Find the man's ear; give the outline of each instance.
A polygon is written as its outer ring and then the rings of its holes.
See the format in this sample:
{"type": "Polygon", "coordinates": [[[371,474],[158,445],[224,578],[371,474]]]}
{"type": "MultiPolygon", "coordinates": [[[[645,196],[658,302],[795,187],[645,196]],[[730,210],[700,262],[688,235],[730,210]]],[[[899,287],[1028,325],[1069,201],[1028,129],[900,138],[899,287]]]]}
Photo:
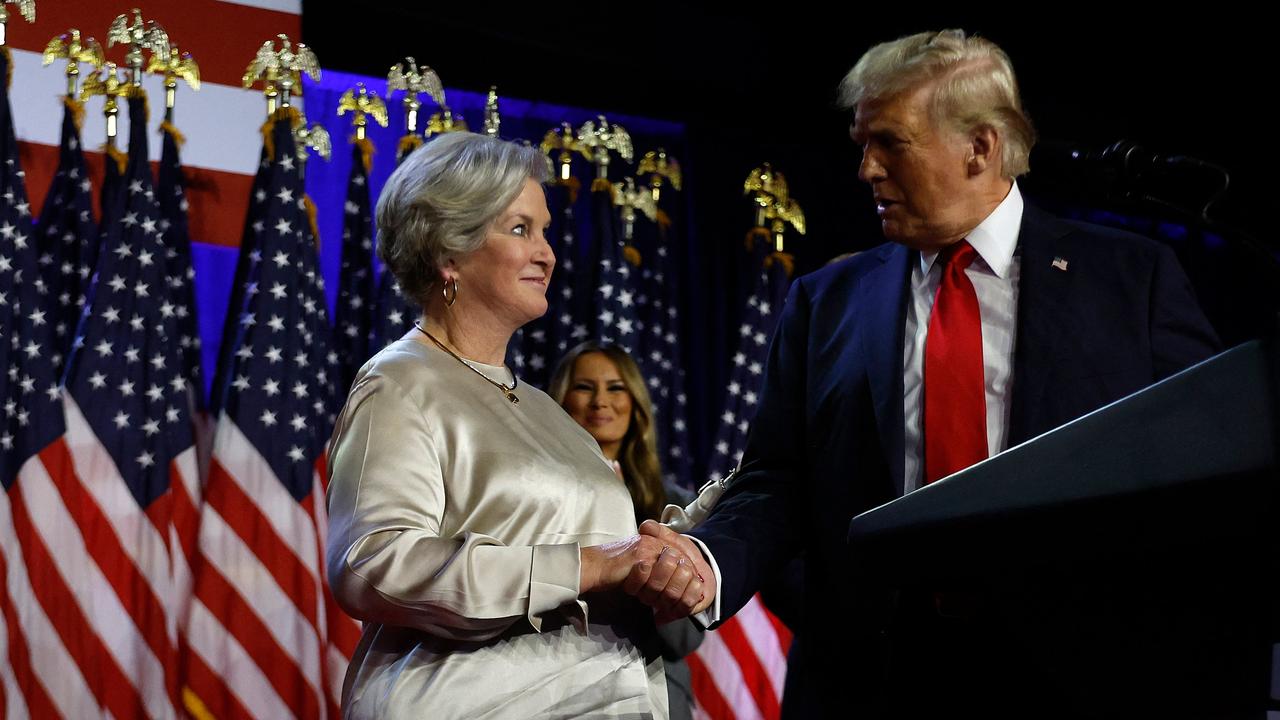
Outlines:
{"type": "Polygon", "coordinates": [[[967,168],[971,176],[981,175],[991,169],[999,172],[1001,163],[1001,138],[998,131],[992,125],[980,125],[971,132],[969,139],[969,156],[967,160],[967,168]]]}

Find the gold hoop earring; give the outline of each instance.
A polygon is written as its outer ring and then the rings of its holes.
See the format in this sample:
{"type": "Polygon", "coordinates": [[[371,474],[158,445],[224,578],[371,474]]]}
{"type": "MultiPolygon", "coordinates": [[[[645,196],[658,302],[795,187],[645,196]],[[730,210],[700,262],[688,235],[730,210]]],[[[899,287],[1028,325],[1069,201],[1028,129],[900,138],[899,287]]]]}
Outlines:
{"type": "Polygon", "coordinates": [[[447,307],[452,307],[456,301],[458,294],[458,282],[456,277],[447,279],[442,287],[442,296],[447,307]],[[450,284],[452,284],[452,293],[450,293],[450,284]]]}

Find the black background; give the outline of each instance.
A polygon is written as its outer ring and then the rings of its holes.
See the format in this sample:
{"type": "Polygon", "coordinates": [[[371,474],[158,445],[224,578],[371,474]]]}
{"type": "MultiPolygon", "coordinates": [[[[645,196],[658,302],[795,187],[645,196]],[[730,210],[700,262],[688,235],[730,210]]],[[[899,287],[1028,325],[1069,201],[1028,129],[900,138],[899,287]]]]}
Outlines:
{"type": "MultiPolygon", "coordinates": [[[[739,188],[748,171],[767,159],[785,173],[808,218],[810,233],[791,247],[806,270],[834,255],[880,243],[869,193],[856,181],[857,150],[847,138],[849,115],[835,108],[835,89],[842,76],[871,44],[920,30],[960,27],[996,41],[1013,59],[1028,110],[1043,140],[1100,149],[1120,139],[1131,139],[1157,153],[1191,155],[1228,168],[1233,188],[1217,210],[1220,219],[1262,234],[1264,168],[1275,156],[1273,105],[1276,34],[1256,11],[1245,12],[1220,4],[1138,11],[1103,5],[1035,4],[1003,9],[928,10],[905,3],[782,3],[757,6],[659,2],[639,3],[461,3],[344,5],[308,2],[304,14],[304,37],[328,67],[382,77],[393,62],[410,53],[437,70],[447,86],[483,92],[496,83],[502,95],[686,122],[690,141],[685,164],[700,242],[737,248],[747,216],[739,188]]],[[[1035,163],[1027,185],[1038,181],[1035,163]]]]}

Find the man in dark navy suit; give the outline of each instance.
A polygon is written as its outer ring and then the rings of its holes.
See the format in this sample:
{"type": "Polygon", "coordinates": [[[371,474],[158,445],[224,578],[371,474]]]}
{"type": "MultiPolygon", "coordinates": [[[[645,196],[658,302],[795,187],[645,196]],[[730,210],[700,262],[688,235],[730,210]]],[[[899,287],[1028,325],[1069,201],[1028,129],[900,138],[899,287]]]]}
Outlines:
{"type": "MultiPolygon", "coordinates": [[[[943,657],[909,657],[913,635],[951,632],[932,606],[935,598],[889,599],[852,586],[846,535],[851,517],[995,454],[1162,379],[1216,352],[1217,341],[1170,249],[1136,235],[1055,218],[1024,203],[1015,179],[1026,171],[1034,138],[1007,55],[990,41],[953,30],[909,36],[871,48],[844,80],[840,93],[855,115],[850,135],[863,151],[858,176],[870,186],[888,243],[800,279],[792,286],[771,351],[762,400],[737,476],[711,516],[693,533],[716,570],[718,585],[710,620],[728,618],[794,557],[804,555],[802,605],[784,699],[784,717],[901,716],[937,712],[1036,717],[1055,715],[1053,689],[1016,658],[984,646],[979,637],[943,657]]],[[[642,529],[696,552],[684,537],[651,524],[642,529]]]]}

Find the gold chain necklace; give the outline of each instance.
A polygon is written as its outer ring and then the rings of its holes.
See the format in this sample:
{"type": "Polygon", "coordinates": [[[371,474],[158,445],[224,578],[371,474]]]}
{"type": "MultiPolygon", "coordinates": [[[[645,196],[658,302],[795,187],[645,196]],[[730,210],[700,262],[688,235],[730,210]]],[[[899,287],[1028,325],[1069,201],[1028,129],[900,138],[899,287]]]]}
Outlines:
{"type": "Polygon", "coordinates": [[[414,327],[428,337],[433,343],[471,371],[478,375],[487,382],[502,391],[505,397],[513,404],[518,404],[519,399],[513,392],[518,385],[518,378],[513,374],[513,384],[509,386],[492,379],[460,357],[418,323],[414,322],[414,327]]]}

